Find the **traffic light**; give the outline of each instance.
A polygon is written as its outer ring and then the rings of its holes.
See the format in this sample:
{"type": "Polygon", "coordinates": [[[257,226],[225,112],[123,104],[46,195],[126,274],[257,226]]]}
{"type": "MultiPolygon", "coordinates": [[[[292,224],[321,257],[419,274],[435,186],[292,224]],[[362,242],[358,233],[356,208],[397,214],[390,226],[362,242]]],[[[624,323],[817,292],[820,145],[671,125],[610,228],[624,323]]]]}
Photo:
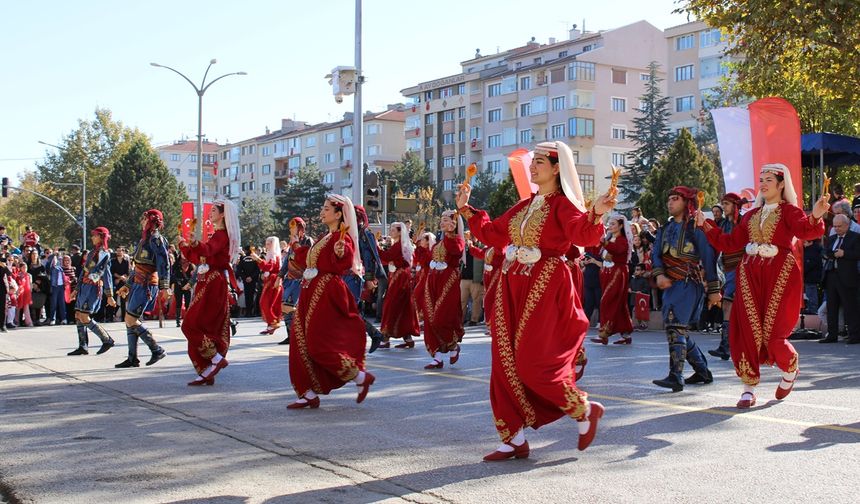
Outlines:
{"type": "Polygon", "coordinates": [[[9,179],[7,177],[3,177],[2,180],[2,197],[5,198],[8,196],[9,179]]]}
{"type": "Polygon", "coordinates": [[[365,206],[368,211],[380,211],[382,206],[381,201],[381,191],[379,185],[379,178],[377,172],[373,171],[369,171],[365,176],[366,191],[365,200],[365,206]]]}
{"type": "Polygon", "coordinates": [[[387,206],[390,212],[394,209],[395,205],[395,200],[397,193],[397,181],[392,179],[385,182],[386,186],[385,196],[387,201],[387,206]]]}

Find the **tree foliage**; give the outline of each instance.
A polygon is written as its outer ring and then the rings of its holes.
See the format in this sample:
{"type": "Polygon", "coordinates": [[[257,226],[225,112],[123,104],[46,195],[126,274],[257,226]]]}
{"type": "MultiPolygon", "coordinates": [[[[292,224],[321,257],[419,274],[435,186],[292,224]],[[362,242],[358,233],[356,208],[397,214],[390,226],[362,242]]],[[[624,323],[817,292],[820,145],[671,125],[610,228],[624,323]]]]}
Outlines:
{"type": "Polygon", "coordinates": [[[489,170],[483,169],[479,169],[477,174],[471,182],[472,190],[470,197],[470,204],[476,208],[485,209],[488,207],[491,196],[498,190],[500,184],[489,170]]]}
{"type": "Polygon", "coordinates": [[[141,235],[140,217],[146,210],[154,208],[160,210],[164,216],[164,228],[161,233],[170,240],[176,237],[178,224],[181,218],[181,205],[186,196],[185,189],[170,172],[155,150],[146,138],[140,137],[132,141],[128,148],[113,165],[100,197],[93,210],[93,217],[89,225],[91,229],[97,226],[104,226],[110,229],[114,246],[123,245],[136,245],[141,235]]]}
{"type": "Polygon", "coordinates": [[[497,218],[503,214],[520,200],[512,175],[509,174],[498,186],[496,190],[489,197],[486,209],[491,218],[497,218]]]}
{"type": "Polygon", "coordinates": [[[323,183],[323,175],[315,164],[300,167],[290,179],[284,192],[280,195],[275,197],[274,224],[275,230],[278,236],[289,236],[288,221],[294,217],[300,217],[306,222],[308,235],[315,237],[328,230],[319,222],[319,213],[331,188],[323,183]]]}
{"type": "Polygon", "coordinates": [[[706,193],[705,205],[715,204],[719,198],[717,173],[713,164],[706,156],[699,152],[691,135],[687,130],[681,130],[675,142],[666,154],[657,164],[645,179],[644,190],[638,202],[645,216],[651,218],[656,218],[663,223],[668,217],[666,202],[668,193],[671,188],[680,185],[696,188],[706,193]]]}
{"type": "Polygon", "coordinates": [[[629,133],[629,137],[637,148],[629,154],[633,161],[626,168],[622,174],[619,186],[621,201],[631,203],[637,199],[641,193],[645,179],[651,171],[658,160],[672,144],[672,136],[668,123],[670,115],[669,104],[669,98],[662,95],[659,84],[664,80],[656,76],[659,69],[657,62],[652,61],[649,65],[649,79],[645,84],[645,92],[640,98],[641,108],[636,108],[637,116],[633,119],[634,129],[629,133]]]}
{"type": "Polygon", "coordinates": [[[387,179],[392,179],[396,180],[398,189],[405,196],[416,196],[420,190],[427,187],[433,187],[433,185],[429,171],[417,153],[408,150],[403,156],[401,160],[395,165],[393,169],[386,173],[387,179]]]}
{"type": "Polygon", "coordinates": [[[752,97],[780,96],[791,102],[797,110],[803,132],[829,131],[852,135],[860,134],[860,5],[856,0],[825,0],[814,2],[803,0],[684,0],[678,11],[691,14],[723,32],[728,38],[729,54],[739,59],[731,65],[737,79],[739,92],[752,97]]]}
{"type": "MultiPolygon", "coordinates": [[[[272,209],[274,202],[271,197],[258,196],[244,199],[239,214],[239,219],[242,237],[246,245],[254,244],[262,249],[268,236],[272,236],[275,232],[276,227],[272,209]]],[[[277,235],[282,240],[286,240],[289,233],[277,235]]]]}

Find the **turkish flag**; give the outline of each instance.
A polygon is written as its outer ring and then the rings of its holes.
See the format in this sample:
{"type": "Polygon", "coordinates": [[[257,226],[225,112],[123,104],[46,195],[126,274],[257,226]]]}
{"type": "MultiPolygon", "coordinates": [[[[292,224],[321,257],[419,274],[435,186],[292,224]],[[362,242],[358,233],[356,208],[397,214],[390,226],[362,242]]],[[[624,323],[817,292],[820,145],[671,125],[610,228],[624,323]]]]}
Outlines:
{"type": "Polygon", "coordinates": [[[644,293],[636,292],[635,297],[634,316],[637,321],[650,321],[650,295],[644,293]]]}
{"type": "Polygon", "coordinates": [[[213,165],[213,177],[217,177],[218,175],[218,161],[216,160],[213,165]]]}
{"type": "Polygon", "coordinates": [[[507,155],[509,167],[519,196],[521,200],[530,197],[532,193],[537,191],[537,185],[531,183],[530,178],[531,177],[529,167],[533,157],[533,152],[523,148],[520,148],[507,155]]]}
{"type": "MultiPolygon", "coordinates": [[[[191,220],[195,217],[194,206],[194,202],[187,201],[182,203],[182,214],[181,235],[185,240],[189,240],[191,232],[191,220]]],[[[208,218],[209,213],[211,209],[211,203],[204,203],[204,215],[206,218],[204,224],[204,232],[201,240],[204,244],[214,232],[214,226],[208,218]]]]}

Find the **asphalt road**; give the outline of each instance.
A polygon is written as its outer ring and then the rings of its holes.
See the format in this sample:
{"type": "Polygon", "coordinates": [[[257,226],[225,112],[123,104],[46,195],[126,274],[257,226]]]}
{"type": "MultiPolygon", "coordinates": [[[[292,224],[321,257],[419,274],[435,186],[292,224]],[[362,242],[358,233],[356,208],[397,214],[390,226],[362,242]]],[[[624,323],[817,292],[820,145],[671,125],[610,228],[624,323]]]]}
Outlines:
{"type": "MultiPolygon", "coordinates": [[[[230,366],[221,373],[214,387],[188,388],[185,383],[194,377],[180,331],[174,327],[153,330],[170,355],[153,367],[119,370],[112,366],[125,358],[125,343],[100,356],[66,357],[76,342],[74,326],[21,329],[0,335],[0,482],[22,502],[56,503],[163,502],[237,504],[241,503],[502,502],[859,502],[858,473],[860,466],[860,347],[799,342],[801,375],[793,393],[785,402],[772,399],[780,372],[765,368],[757,407],[743,414],[733,407],[742,389],[728,361],[710,360],[716,383],[673,394],[649,383],[666,375],[668,356],[664,335],[656,332],[636,333],[633,346],[588,345],[590,363],[580,386],[608,408],[594,444],[585,452],[576,451],[577,427],[567,418],[527,434],[532,450],[530,459],[489,464],[480,459],[498,444],[487,397],[491,347],[482,327],[468,328],[459,364],[439,371],[424,371],[427,356],[421,343],[412,350],[380,350],[368,357],[368,367],[378,378],[365,403],[355,404],[356,387],[351,384],[323,398],[319,410],[285,410],[294,398],[288,376],[287,347],[274,344],[283,336],[259,336],[262,322],[243,319],[229,355],[230,366]]],[[[716,335],[695,335],[703,349],[716,347],[716,335]]],[[[125,330],[117,323],[107,327],[121,343],[125,330]]]]}

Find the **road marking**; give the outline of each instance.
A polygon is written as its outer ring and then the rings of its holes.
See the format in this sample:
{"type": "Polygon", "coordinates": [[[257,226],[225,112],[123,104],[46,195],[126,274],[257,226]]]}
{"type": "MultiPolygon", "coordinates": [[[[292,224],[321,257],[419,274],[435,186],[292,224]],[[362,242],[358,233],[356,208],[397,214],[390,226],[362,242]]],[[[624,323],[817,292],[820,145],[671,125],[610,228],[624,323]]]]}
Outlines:
{"type": "MultiPolygon", "coordinates": [[[[659,401],[629,398],[595,393],[589,393],[589,397],[610,401],[656,407],[665,409],[689,412],[704,413],[732,417],[738,417],[766,422],[804,427],[808,428],[860,434],[860,428],[849,427],[837,425],[828,425],[811,422],[759,415],[743,411],[734,411],[712,408],[705,408],[672,404],[659,401]]],[[[444,372],[432,372],[382,364],[373,361],[372,367],[422,376],[434,376],[451,379],[489,384],[489,379],[465,375],[461,375],[444,372]]],[[[247,348],[256,351],[285,355],[289,356],[289,352],[253,346],[247,348]]],[[[183,340],[186,338],[179,338],[160,334],[157,336],[172,340],[183,340]]],[[[233,339],[244,339],[244,337],[233,339]]]]}

